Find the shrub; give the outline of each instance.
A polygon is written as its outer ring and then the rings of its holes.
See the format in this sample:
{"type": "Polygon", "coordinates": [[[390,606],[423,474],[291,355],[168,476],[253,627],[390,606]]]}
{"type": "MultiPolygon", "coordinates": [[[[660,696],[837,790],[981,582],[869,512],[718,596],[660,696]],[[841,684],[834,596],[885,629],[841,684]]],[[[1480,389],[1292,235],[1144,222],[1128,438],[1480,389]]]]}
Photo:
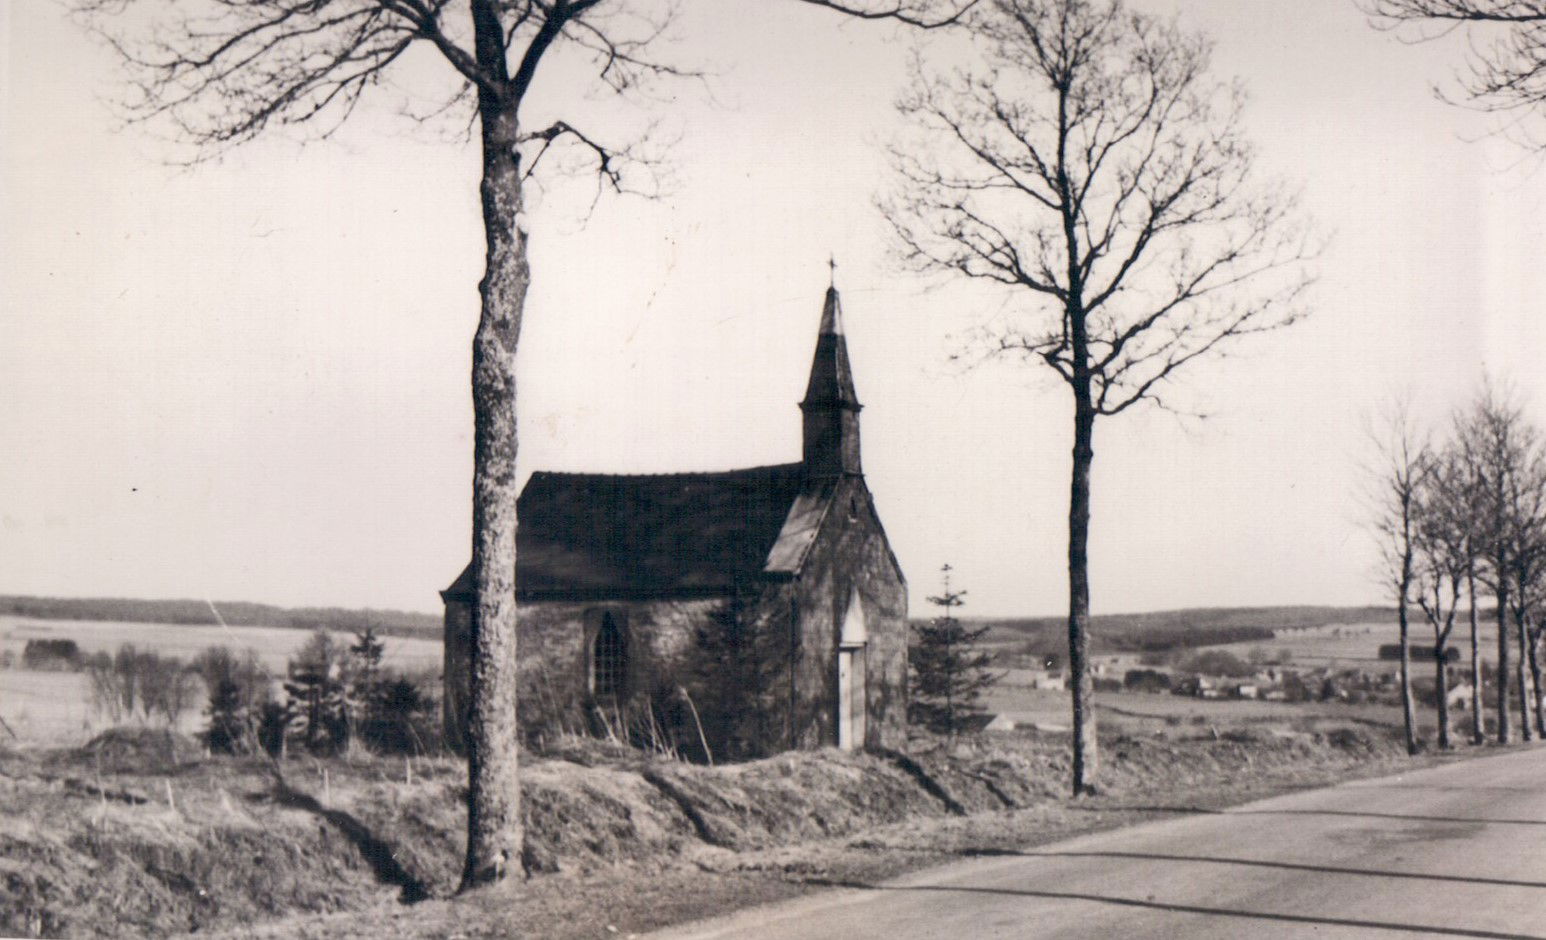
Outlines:
{"type": "Polygon", "coordinates": [[[69,639],[33,639],[26,642],[23,653],[24,668],[43,671],[75,671],[81,669],[82,655],[76,642],[69,639]]]}
{"type": "Polygon", "coordinates": [[[260,706],[270,698],[271,679],[259,660],[255,651],[249,648],[240,657],[224,646],[212,646],[203,651],[194,661],[193,667],[202,678],[207,692],[207,713],[209,722],[205,732],[205,740],[211,751],[222,753],[251,753],[258,746],[257,733],[260,706]]]}
{"type": "Polygon", "coordinates": [[[1223,650],[1205,650],[1189,657],[1183,665],[1184,671],[1203,675],[1230,677],[1246,677],[1254,674],[1254,669],[1250,665],[1233,654],[1223,650]]]}
{"type": "Polygon", "coordinates": [[[146,721],[159,720],[173,727],[192,704],[197,693],[197,678],[178,658],[136,649],[132,644],[124,644],[110,658],[104,653],[91,658],[87,666],[92,703],[95,710],[115,723],[135,718],[146,721]]]}
{"type": "Polygon", "coordinates": [[[1132,669],[1125,674],[1123,683],[1126,689],[1135,691],[1154,692],[1170,691],[1172,684],[1172,680],[1169,674],[1151,669],[1132,669]]]}
{"type": "Polygon", "coordinates": [[[289,662],[285,682],[287,727],[310,752],[332,753],[342,749],[347,744],[349,720],[343,670],[343,653],[325,630],[318,629],[289,662]]]}

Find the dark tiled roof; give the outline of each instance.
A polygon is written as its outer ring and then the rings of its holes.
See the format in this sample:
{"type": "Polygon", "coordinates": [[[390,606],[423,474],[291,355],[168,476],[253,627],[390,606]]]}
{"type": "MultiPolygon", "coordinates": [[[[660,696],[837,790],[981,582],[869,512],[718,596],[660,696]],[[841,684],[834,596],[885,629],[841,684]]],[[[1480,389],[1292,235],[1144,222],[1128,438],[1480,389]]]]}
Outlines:
{"type": "MultiPolygon", "coordinates": [[[[759,575],[806,480],[799,463],[721,472],[656,475],[612,475],[539,472],[532,475],[519,499],[518,590],[523,594],[654,594],[689,593],[730,587],[736,580],[759,575]]],[[[446,593],[454,595],[470,592],[470,569],[446,593]]]]}

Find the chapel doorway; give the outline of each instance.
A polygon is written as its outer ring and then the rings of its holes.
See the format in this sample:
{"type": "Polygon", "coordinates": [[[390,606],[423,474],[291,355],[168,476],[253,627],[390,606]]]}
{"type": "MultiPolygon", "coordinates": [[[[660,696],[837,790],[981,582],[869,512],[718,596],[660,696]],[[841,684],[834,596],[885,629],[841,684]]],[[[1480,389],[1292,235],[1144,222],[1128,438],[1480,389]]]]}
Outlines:
{"type": "Polygon", "coordinates": [[[837,743],[840,750],[862,749],[865,743],[867,724],[867,705],[866,658],[867,632],[862,603],[856,589],[851,596],[840,634],[837,661],[838,704],[837,713],[837,743]]]}

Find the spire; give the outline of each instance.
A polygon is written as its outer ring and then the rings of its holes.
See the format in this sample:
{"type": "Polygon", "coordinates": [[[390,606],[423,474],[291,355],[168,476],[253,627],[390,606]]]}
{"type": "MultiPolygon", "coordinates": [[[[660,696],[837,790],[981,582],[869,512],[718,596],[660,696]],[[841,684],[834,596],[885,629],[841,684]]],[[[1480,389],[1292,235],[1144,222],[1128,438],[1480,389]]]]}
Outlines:
{"type": "Polygon", "coordinates": [[[800,404],[803,415],[804,461],[807,473],[813,476],[832,476],[846,474],[860,474],[858,413],[861,409],[856,393],[843,330],[839,293],[833,285],[826,293],[809,380],[804,400],[800,404]]]}
{"type": "Polygon", "coordinates": [[[858,410],[861,406],[857,398],[844,335],[839,294],[835,287],[829,287],[826,293],[818,334],[816,348],[805,397],[800,407],[808,410],[813,405],[838,406],[858,410]]]}

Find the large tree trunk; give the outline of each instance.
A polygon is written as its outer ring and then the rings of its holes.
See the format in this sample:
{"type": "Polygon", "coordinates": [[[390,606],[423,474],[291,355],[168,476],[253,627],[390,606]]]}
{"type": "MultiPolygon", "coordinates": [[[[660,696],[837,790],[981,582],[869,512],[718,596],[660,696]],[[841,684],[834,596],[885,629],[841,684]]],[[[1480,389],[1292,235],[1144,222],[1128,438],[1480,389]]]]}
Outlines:
{"type": "Polygon", "coordinates": [[[1531,714],[1532,710],[1528,666],[1528,643],[1524,612],[1521,606],[1515,612],[1516,635],[1519,656],[1516,665],[1516,682],[1520,702],[1521,730],[1522,740],[1527,742],[1533,739],[1531,714]]]}
{"type": "MultiPolygon", "coordinates": [[[[1415,712],[1410,679],[1410,649],[1407,592],[1409,579],[1404,578],[1398,608],[1400,660],[1400,692],[1403,711],[1405,742],[1409,755],[1415,755],[1418,751],[1415,724],[1415,712]]],[[[1409,571],[1410,561],[1404,563],[1409,571]]]]}
{"type": "Polygon", "coordinates": [[[1498,723],[1496,731],[1497,742],[1507,744],[1510,738],[1510,722],[1508,706],[1508,670],[1509,669],[1507,615],[1508,591],[1506,586],[1500,586],[1496,594],[1497,606],[1497,638],[1498,652],[1495,676],[1497,691],[1497,703],[1498,723]]]}
{"type": "Polygon", "coordinates": [[[1472,741],[1474,745],[1481,745],[1485,739],[1482,687],[1482,672],[1480,654],[1479,613],[1477,609],[1476,583],[1474,565],[1468,565],[1467,582],[1470,610],[1469,614],[1472,688],[1471,697],[1472,741]]]}
{"type": "Polygon", "coordinates": [[[1452,747],[1450,736],[1450,722],[1448,701],[1447,666],[1445,655],[1446,649],[1435,643],[1434,656],[1436,672],[1436,682],[1435,686],[1437,715],[1437,744],[1439,749],[1448,750],[1452,747]]]}
{"type": "Polygon", "coordinates": [[[517,502],[516,474],[517,438],[515,362],[525,297],[530,282],[525,235],[516,224],[522,196],[516,146],[519,128],[514,107],[486,93],[480,96],[483,168],[480,192],[487,247],[485,278],[480,282],[481,313],[473,344],[472,388],[475,420],[473,503],[473,567],[477,601],[473,612],[467,745],[469,764],[468,835],[462,890],[501,880],[521,861],[523,844],[518,767],[516,564],[517,502]]]}
{"type": "Polygon", "coordinates": [[[1089,378],[1074,382],[1075,412],[1070,499],[1068,561],[1070,612],[1068,622],[1073,751],[1072,790],[1075,796],[1093,792],[1099,761],[1096,723],[1093,702],[1093,680],[1089,660],[1090,593],[1088,563],[1091,469],[1093,458],[1094,409],[1091,403],[1089,378]]]}

